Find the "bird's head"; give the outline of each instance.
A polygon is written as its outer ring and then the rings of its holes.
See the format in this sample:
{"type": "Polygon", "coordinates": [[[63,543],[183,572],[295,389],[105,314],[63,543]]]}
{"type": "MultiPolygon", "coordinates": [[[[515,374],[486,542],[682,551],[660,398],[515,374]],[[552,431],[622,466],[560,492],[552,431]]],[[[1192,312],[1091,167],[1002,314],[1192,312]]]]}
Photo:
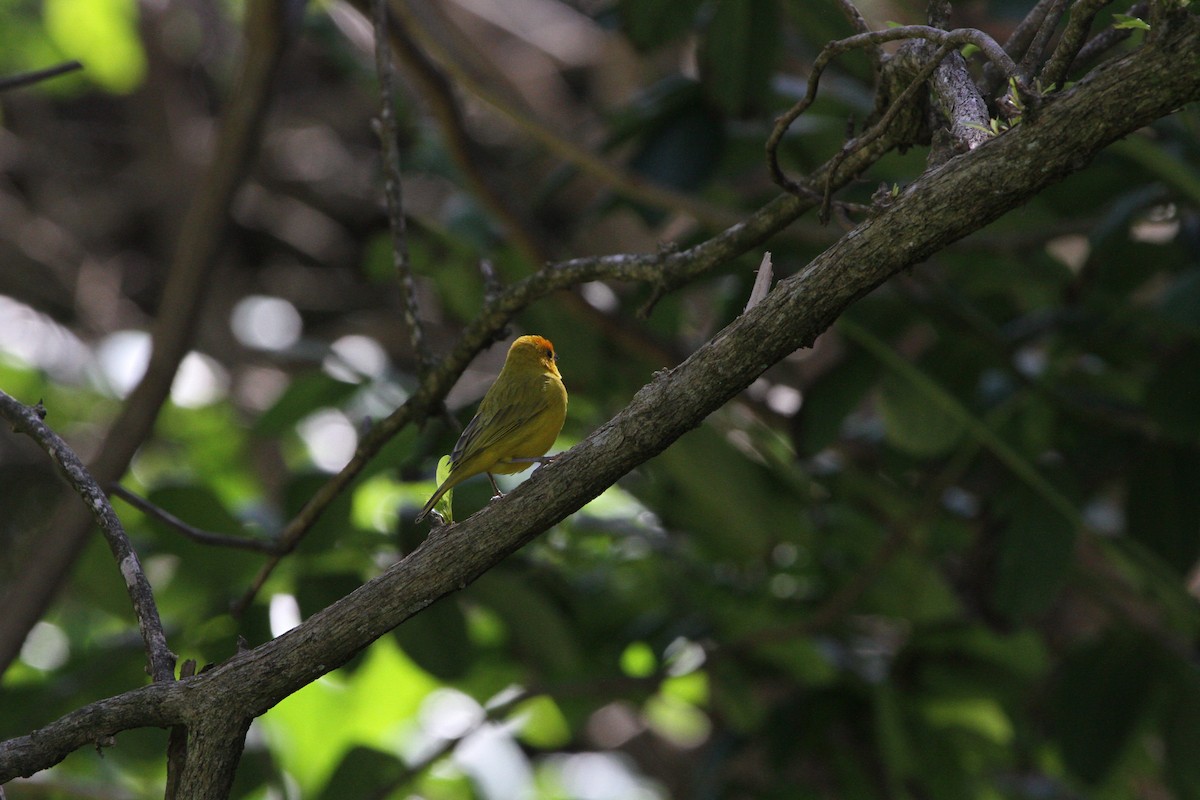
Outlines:
{"type": "Polygon", "coordinates": [[[557,358],[553,345],[548,339],[538,335],[525,335],[516,339],[510,347],[506,360],[506,368],[510,365],[517,367],[536,367],[560,377],[556,364],[557,358]]]}

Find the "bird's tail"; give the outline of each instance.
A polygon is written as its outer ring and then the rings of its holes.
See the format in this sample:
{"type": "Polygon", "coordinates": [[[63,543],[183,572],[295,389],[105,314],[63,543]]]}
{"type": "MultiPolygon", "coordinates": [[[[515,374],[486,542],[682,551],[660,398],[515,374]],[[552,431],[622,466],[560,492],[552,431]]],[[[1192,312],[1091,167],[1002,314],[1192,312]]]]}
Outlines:
{"type": "Polygon", "coordinates": [[[414,522],[420,522],[430,513],[436,504],[450,487],[443,483],[435,492],[414,519],[414,522]]]}

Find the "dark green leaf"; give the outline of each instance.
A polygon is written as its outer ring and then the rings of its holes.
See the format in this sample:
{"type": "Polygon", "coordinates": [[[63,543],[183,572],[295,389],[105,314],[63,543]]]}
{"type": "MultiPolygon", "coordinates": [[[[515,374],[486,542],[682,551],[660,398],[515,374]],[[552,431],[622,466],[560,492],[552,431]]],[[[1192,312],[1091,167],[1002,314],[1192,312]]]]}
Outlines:
{"type": "Polygon", "coordinates": [[[680,36],[693,24],[697,11],[705,0],[619,0],[618,11],[624,26],[631,40],[638,49],[650,50],[680,36]]]}
{"type": "Polygon", "coordinates": [[[1181,447],[1159,447],[1148,451],[1132,465],[1129,483],[1126,516],[1128,535],[1141,542],[1171,565],[1182,577],[1191,569],[1200,553],[1200,461],[1192,449],[1181,447]]]}
{"type": "Polygon", "coordinates": [[[445,597],[422,610],[399,626],[393,634],[401,649],[423,669],[442,680],[451,681],[462,678],[470,668],[475,656],[475,649],[468,636],[465,618],[456,597],[445,597]]]}
{"type": "Polygon", "coordinates": [[[1054,727],[1064,762],[1070,771],[1087,783],[1097,785],[1109,775],[1124,751],[1147,709],[1155,672],[1155,648],[1143,639],[1127,633],[1118,632],[1079,647],[1069,654],[1058,677],[1054,700],[1054,727]]]}
{"type": "Polygon", "coordinates": [[[1166,752],[1167,777],[1179,800],[1200,800],[1200,682],[1193,667],[1189,666],[1179,672],[1168,688],[1169,702],[1166,709],[1163,736],[1166,752]]]}
{"type": "Polygon", "coordinates": [[[805,455],[813,455],[826,447],[839,437],[844,419],[856,408],[873,385],[880,371],[879,362],[853,347],[838,365],[825,374],[804,393],[803,403],[797,416],[795,439],[798,451],[805,455]]]}
{"type": "Polygon", "coordinates": [[[770,91],[770,81],[775,69],[780,40],[780,18],[778,6],[774,0],[719,0],[715,13],[706,30],[700,53],[702,81],[716,105],[729,115],[739,116],[764,105],[770,91]]]}
{"type": "Polygon", "coordinates": [[[319,796],[319,800],[358,800],[362,798],[375,796],[382,788],[389,786],[406,772],[404,763],[393,754],[364,746],[357,746],[346,753],[319,796]]]}
{"type": "Polygon", "coordinates": [[[1039,499],[1022,491],[1016,509],[1009,515],[1001,536],[993,600],[997,609],[1013,619],[1020,619],[1043,612],[1060,591],[1071,561],[1076,536],[1061,515],[1039,499]]]}
{"type": "Polygon", "coordinates": [[[1161,362],[1156,373],[1147,386],[1146,410],[1173,440],[1192,445],[1200,442],[1200,361],[1200,349],[1193,346],[1161,362]]]}

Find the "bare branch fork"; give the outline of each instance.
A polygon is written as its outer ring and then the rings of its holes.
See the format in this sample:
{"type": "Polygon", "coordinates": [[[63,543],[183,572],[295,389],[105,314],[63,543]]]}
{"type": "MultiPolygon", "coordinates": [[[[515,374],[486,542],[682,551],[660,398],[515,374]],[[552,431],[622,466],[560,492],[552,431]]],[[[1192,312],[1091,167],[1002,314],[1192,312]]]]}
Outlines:
{"type": "Polygon", "coordinates": [[[103,490],[71,448],[43,421],[45,410],[40,403],[34,407],[27,407],[0,390],[0,415],[10,423],[14,430],[29,435],[49,456],[61,474],[88,507],[101,530],[116,560],[134,609],[148,658],[147,671],[157,683],[174,681],[175,654],[170,651],[149,582],[146,578],[139,559],[121,523],[103,490]]]}
{"type": "MultiPolygon", "coordinates": [[[[939,168],[930,169],[889,205],[774,289],[677,368],[663,372],[636,394],[626,409],[508,495],[463,522],[434,531],[417,550],[379,576],[280,637],[236,655],[204,673],[176,682],[152,684],[77,710],[31,734],[0,743],[0,782],[43,769],[103,736],[136,727],[188,725],[190,747],[194,731],[202,727],[214,755],[223,755],[220,776],[228,775],[238,755],[231,748],[219,753],[220,734],[236,739],[247,722],[299,688],[344,663],[358,651],[440,597],[458,590],[594,497],[635,466],[653,457],[756,379],[763,370],[813,339],[853,302],[894,275],[1024,203],[1041,190],[1083,167],[1108,144],[1200,97],[1200,16],[1181,14],[1136,52],[1099,68],[1047,102],[1035,123],[1022,125],[939,168]]],[[[435,368],[420,396],[424,406],[456,368],[453,363],[435,368]]],[[[773,225],[802,202],[791,196],[770,203],[773,225]]],[[[486,322],[471,327],[451,357],[470,347],[486,322]]],[[[190,753],[182,785],[187,789],[190,773],[205,765],[190,753]]],[[[539,272],[525,290],[544,289],[550,279],[539,272]]],[[[560,267],[575,276],[587,270],[570,262],[560,267]]],[[[687,270],[668,256],[678,275],[687,270]]],[[[709,249],[692,257],[715,257],[709,249]]]]}
{"type": "MultiPolygon", "coordinates": [[[[920,86],[949,52],[969,44],[975,45],[994,66],[1007,78],[1017,78],[1017,66],[1000,45],[982,31],[966,28],[947,31],[926,25],[911,25],[858,34],[827,44],[815,60],[807,84],[805,96],[778,118],[766,144],[768,167],[774,181],[785,190],[794,194],[806,194],[814,192],[812,179],[806,185],[787,177],[779,162],[778,149],[788,129],[815,101],[821,76],[827,66],[837,57],[853,50],[864,48],[874,50],[884,43],[900,40],[923,40],[939,46],[931,67],[927,63],[902,96],[905,101],[910,97],[913,85],[920,86]]],[[[886,115],[874,126],[871,138],[878,138],[896,115],[892,111],[904,104],[897,98],[886,115]]],[[[824,195],[828,195],[836,169],[831,169],[826,175],[824,195]]]]}

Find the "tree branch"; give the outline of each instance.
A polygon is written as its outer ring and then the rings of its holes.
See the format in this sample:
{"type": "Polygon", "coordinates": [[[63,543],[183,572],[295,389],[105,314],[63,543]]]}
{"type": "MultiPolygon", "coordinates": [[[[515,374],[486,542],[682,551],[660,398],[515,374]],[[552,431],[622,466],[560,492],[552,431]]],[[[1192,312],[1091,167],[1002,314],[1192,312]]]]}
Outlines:
{"type": "MultiPolygon", "coordinates": [[[[973,29],[957,29],[949,32],[926,25],[911,25],[859,34],[832,42],[825,46],[814,62],[808,81],[805,96],[777,119],[766,145],[768,167],[775,182],[786,191],[799,195],[813,192],[816,182],[810,179],[806,185],[793,180],[785,174],[778,160],[778,148],[791,125],[815,101],[821,75],[830,62],[838,56],[854,49],[877,46],[883,43],[905,39],[923,39],[945,50],[971,44],[976,45],[995,67],[1007,77],[1016,75],[1016,66],[999,45],[983,32],[973,29]]],[[[892,116],[886,116],[874,128],[885,129],[884,121],[890,122],[892,116]]],[[[871,138],[878,138],[884,130],[880,130],[871,138]]],[[[897,100],[891,104],[893,109],[900,104],[897,100]]],[[[828,177],[825,194],[829,193],[828,177]]],[[[830,178],[837,171],[831,169],[830,178]]]]}
{"type": "Polygon", "coordinates": [[[1048,91],[1051,86],[1060,85],[1065,79],[1074,60],[1082,48],[1093,21],[1100,9],[1109,4],[1113,0],[1079,0],[1071,9],[1068,24],[1053,53],[1040,74],[1042,84],[1048,91]]]}
{"type": "Polygon", "coordinates": [[[186,800],[228,797],[244,746],[246,734],[251,720],[238,712],[238,707],[223,705],[217,708],[195,709],[194,721],[187,726],[187,756],[180,778],[178,797],[186,800]]]}
{"type": "Polygon", "coordinates": [[[418,368],[417,374],[423,377],[430,361],[430,355],[418,314],[416,291],[408,250],[402,193],[402,181],[398,137],[394,106],[395,102],[392,81],[392,59],[388,36],[388,5],[386,0],[372,0],[376,68],[380,90],[380,105],[379,134],[385,186],[385,194],[392,245],[393,266],[396,273],[404,319],[418,368]]]}
{"type": "Polygon", "coordinates": [[[23,87],[56,77],[64,74],[83,69],[84,65],[75,59],[51,67],[6,77],[0,79],[0,92],[23,87]]]}
{"type": "Polygon", "coordinates": [[[125,730],[146,727],[166,727],[184,720],[188,695],[182,681],[151,684],[84,706],[27,735],[0,742],[0,785],[16,777],[28,777],[61,761],[72,752],[88,746],[104,744],[115,734],[125,730]]]}
{"type": "Polygon", "coordinates": [[[1028,83],[1037,72],[1042,63],[1051,38],[1065,10],[1067,0],[1052,0],[1046,10],[1046,14],[1018,65],[1017,73],[1021,82],[1028,83]]]}
{"type": "Polygon", "coordinates": [[[0,415],[10,423],[16,431],[29,435],[49,456],[61,474],[83,501],[99,526],[116,560],[133,607],[148,658],[147,671],[157,683],[174,681],[175,654],[169,649],[150,584],[146,578],[139,559],[121,523],[104,492],[69,445],[43,422],[45,411],[40,402],[33,408],[26,406],[0,390],[0,415]]]}
{"type": "Polygon", "coordinates": [[[228,547],[272,554],[278,550],[278,546],[274,540],[229,535],[198,529],[118,484],[110,487],[110,493],[122,499],[130,505],[142,512],[177,530],[186,537],[201,544],[228,547]]]}

